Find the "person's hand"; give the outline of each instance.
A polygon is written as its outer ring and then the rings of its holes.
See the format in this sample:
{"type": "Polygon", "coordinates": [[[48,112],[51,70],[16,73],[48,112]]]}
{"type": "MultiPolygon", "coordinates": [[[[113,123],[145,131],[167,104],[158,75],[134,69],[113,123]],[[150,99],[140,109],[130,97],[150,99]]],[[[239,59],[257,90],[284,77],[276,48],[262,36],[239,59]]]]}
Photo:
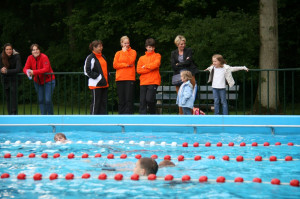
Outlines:
{"type": "Polygon", "coordinates": [[[204,70],[204,71],[208,71],[208,68],[204,70]]]}
{"type": "Polygon", "coordinates": [[[143,68],[144,70],[145,67],[145,65],[140,68],[143,68]]]}
{"type": "Polygon", "coordinates": [[[125,46],[123,46],[122,49],[123,52],[127,51],[128,48],[125,46]]]}
{"type": "Polygon", "coordinates": [[[249,69],[246,67],[245,68],[245,69],[248,73],[249,69]]]}
{"type": "Polygon", "coordinates": [[[7,68],[6,67],[2,67],[1,69],[1,73],[6,74],[7,72],[7,68]]]}
{"type": "Polygon", "coordinates": [[[134,64],[130,64],[129,66],[128,64],[128,67],[132,67],[133,65],[134,64]]]}
{"type": "Polygon", "coordinates": [[[29,76],[33,76],[33,71],[30,69],[28,69],[28,74],[29,76]]]}

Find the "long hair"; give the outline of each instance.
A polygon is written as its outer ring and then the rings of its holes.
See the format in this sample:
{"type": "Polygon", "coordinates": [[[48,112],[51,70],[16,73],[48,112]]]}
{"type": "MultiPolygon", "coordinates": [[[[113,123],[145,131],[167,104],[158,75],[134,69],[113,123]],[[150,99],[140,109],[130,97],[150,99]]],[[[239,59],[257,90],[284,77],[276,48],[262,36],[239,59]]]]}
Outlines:
{"type": "Polygon", "coordinates": [[[211,57],[217,59],[222,65],[226,64],[226,62],[222,55],[218,54],[215,54],[211,57]]]}
{"type": "Polygon", "coordinates": [[[1,55],[2,59],[2,63],[4,67],[9,68],[9,65],[8,56],[5,52],[6,47],[10,46],[13,50],[13,46],[9,43],[7,43],[3,46],[3,50],[1,55]]]}

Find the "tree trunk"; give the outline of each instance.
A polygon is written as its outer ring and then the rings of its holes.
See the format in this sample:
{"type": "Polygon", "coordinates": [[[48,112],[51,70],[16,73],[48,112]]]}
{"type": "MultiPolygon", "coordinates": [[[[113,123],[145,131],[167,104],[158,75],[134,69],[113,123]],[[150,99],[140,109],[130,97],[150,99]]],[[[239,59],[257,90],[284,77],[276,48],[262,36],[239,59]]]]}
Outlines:
{"type": "MultiPolygon", "coordinates": [[[[277,9],[277,0],[260,0],[260,39],[261,43],[260,50],[260,57],[259,61],[260,69],[278,69],[278,25],[277,16],[278,18],[277,9]]],[[[276,71],[265,71],[260,73],[261,81],[259,81],[259,86],[255,102],[256,112],[257,114],[261,110],[263,114],[272,114],[276,113],[279,105],[278,75],[276,71]]]]}

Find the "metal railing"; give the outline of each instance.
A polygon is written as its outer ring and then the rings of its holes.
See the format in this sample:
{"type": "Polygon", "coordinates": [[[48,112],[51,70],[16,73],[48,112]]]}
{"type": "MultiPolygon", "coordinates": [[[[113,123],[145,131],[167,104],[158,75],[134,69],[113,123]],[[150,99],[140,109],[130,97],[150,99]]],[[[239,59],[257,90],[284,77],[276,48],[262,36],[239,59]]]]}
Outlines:
{"type": "MultiPolygon", "coordinates": [[[[294,115],[300,114],[300,90],[299,86],[300,80],[300,69],[273,69],[267,70],[253,69],[248,72],[242,71],[233,73],[236,85],[240,86],[233,92],[237,97],[228,101],[229,109],[229,114],[243,115],[248,114],[285,114],[294,115]],[[260,104],[263,100],[266,101],[264,105],[260,104]],[[267,86],[262,87],[263,83],[267,86]]],[[[91,93],[87,85],[88,78],[81,72],[55,72],[56,84],[53,95],[54,114],[61,115],[87,115],[90,113],[91,93]]],[[[27,76],[20,73],[17,77],[17,90],[18,114],[23,115],[39,115],[40,113],[37,96],[32,80],[28,80],[27,76]]],[[[211,91],[208,89],[211,84],[207,84],[209,73],[202,71],[196,75],[197,86],[207,86],[207,91],[198,91],[195,103],[195,107],[199,107],[207,114],[212,114],[213,100],[208,98],[211,91]]],[[[118,114],[118,100],[115,81],[115,72],[111,72],[109,77],[108,106],[108,114],[118,114]]],[[[177,114],[178,110],[175,100],[167,99],[164,101],[160,111],[161,114],[177,114]]],[[[3,86],[0,90],[0,114],[7,115],[7,109],[5,91],[3,86]]],[[[172,86],[171,82],[173,71],[161,71],[162,86],[172,86]]],[[[135,104],[139,104],[139,82],[137,77],[135,89],[135,104]]],[[[138,114],[138,106],[135,106],[135,114],[138,114]]]]}

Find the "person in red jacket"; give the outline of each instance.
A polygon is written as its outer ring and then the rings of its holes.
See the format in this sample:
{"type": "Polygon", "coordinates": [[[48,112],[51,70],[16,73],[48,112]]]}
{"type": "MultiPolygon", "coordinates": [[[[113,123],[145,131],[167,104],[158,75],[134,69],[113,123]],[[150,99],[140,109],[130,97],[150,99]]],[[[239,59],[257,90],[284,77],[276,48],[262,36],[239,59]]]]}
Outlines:
{"type": "Polygon", "coordinates": [[[137,52],[130,47],[130,41],[128,37],[127,36],[123,36],[120,40],[122,50],[118,51],[115,55],[113,64],[113,68],[116,69],[116,82],[118,98],[119,99],[118,106],[118,110],[119,114],[132,114],[134,113],[133,106],[134,99],[135,77],[135,63],[137,52]]]}
{"type": "Polygon", "coordinates": [[[142,114],[147,114],[147,106],[150,114],[155,114],[156,112],[156,91],[161,82],[161,77],[159,72],[159,68],[161,63],[161,56],[159,53],[155,53],[155,40],[152,38],[148,38],[145,43],[146,50],[145,55],[140,57],[137,64],[137,73],[140,74],[140,106],[139,113],[142,114]]]}
{"type": "Polygon", "coordinates": [[[52,96],[55,86],[55,78],[54,74],[44,74],[47,73],[53,73],[53,71],[51,67],[50,62],[48,58],[45,54],[41,53],[40,48],[38,44],[32,44],[30,48],[32,53],[32,55],[28,56],[25,66],[22,71],[29,77],[30,80],[34,76],[34,84],[36,91],[38,95],[38,101],[40,109],[42,115],[53,115],[53,109],[52,96]]]}

